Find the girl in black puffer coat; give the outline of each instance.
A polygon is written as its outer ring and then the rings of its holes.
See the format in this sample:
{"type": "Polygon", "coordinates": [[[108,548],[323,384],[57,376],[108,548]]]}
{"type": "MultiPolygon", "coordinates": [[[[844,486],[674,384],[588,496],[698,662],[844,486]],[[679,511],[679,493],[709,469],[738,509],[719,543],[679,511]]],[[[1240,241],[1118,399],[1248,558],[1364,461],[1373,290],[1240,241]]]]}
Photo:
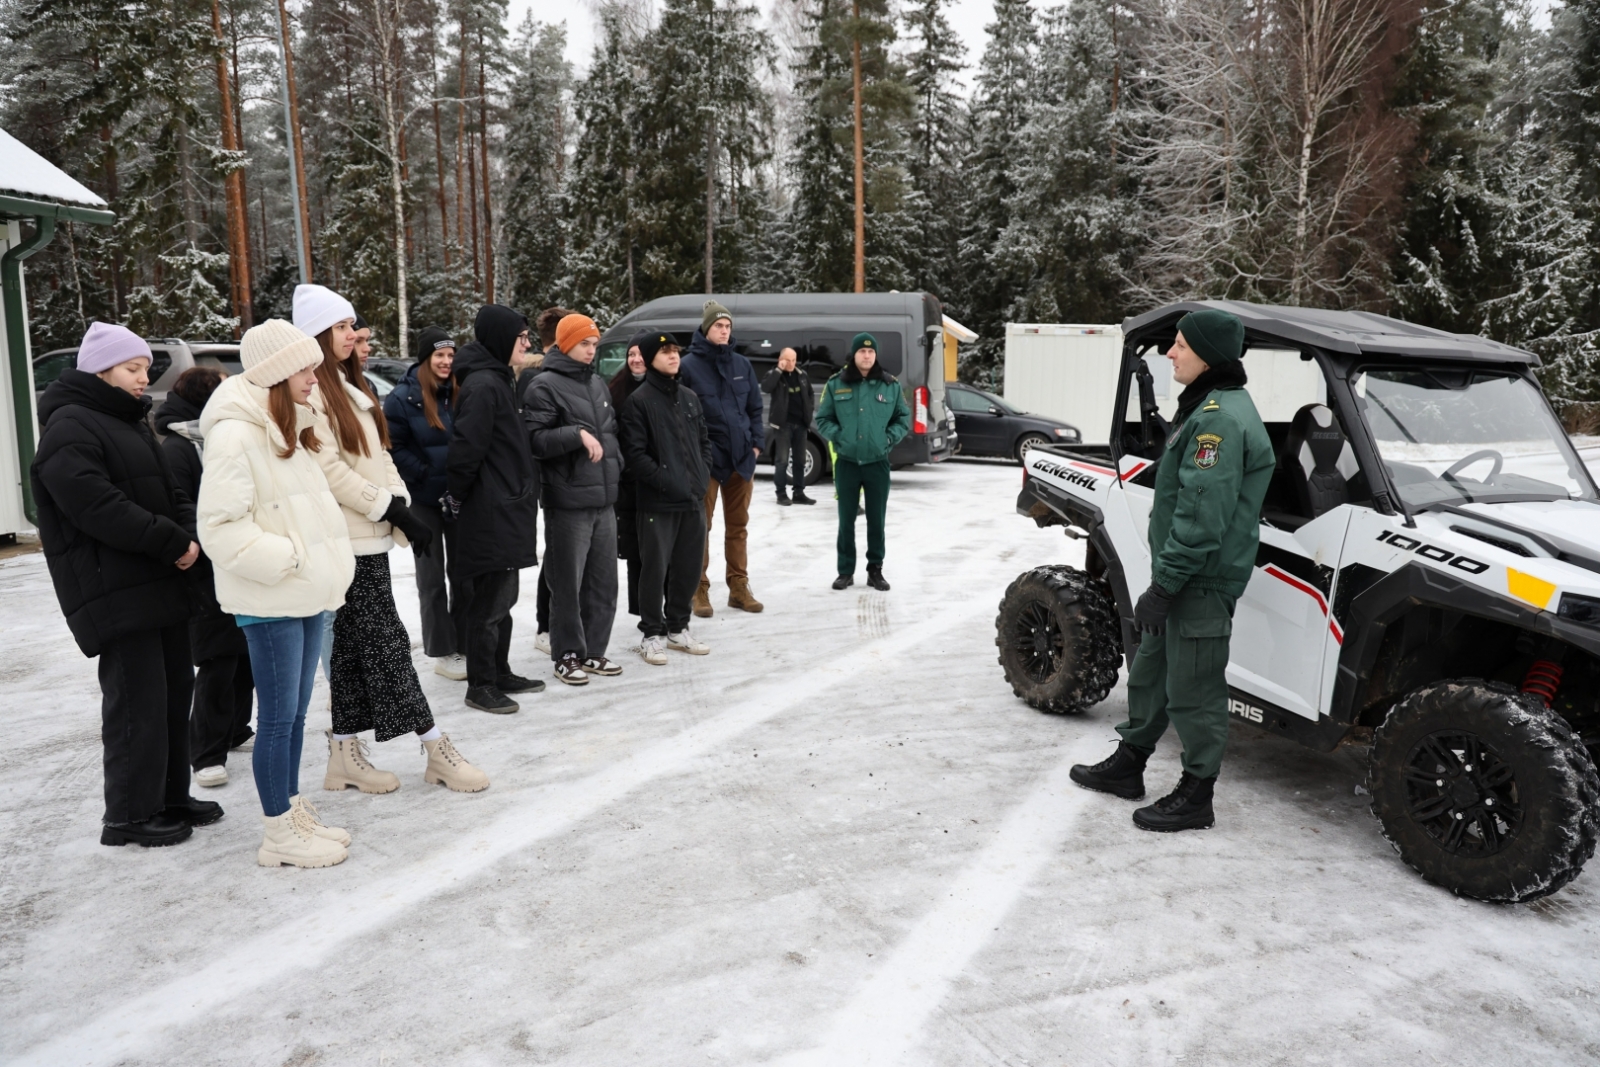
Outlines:
{"type": "Polygon", "coordinates": [[[193,503],[178,487],[145,418],[152,402],[144,396],[152,354],[144,341],[122,327],[95,323],[79,346],[78,369],[68,370],[42,394],[38,407],[43,430],[30,475],[38,508],[40,536],[56,593],[72,634],[86,656],[100,657],[106,806],[102,844],[167,845],[188,838],[192,827],[221,818],[219,805],[190,799],[187,725],[193,681],[187,625],[197,606],[187,571],[199,557],[193,503]]]}
{"type": "Polygon", "coordinates": [[[444,523],[439,506],[447,486],[447,456],[453,421],[455,339],[440,327],[427,327],[418,336],[416,362],[383,402],[390,435],[390,454],[410,494],[410,512],[434,534],[427,551],[416,556],[415,564],[425,653],[435,659],[435,673],[456,680],[465,680],[465,595],[458,578],[447,579],[456,551],[456,525],[444,523]]]}
{"type": "MultiPolygon", "coordinates": [[[[228,750],[252,741],[251,722],[254,692],[247,640],[232,616],[222,610],[216,599],[212,562],[202,553],[191,572],[201,611],[189,623],[192,660],[197,669],[189,731],[190,760],[197,784],[211,788],[228,782],[226,762],[228,750]]],[[[199,419],[204,406],[226,375],[211,367],[195,367],[183,372],[154,417],[157,432],[166,435],[161,445],[178,487],[192,500],[197,500],[203,468],[199,419]]]]}

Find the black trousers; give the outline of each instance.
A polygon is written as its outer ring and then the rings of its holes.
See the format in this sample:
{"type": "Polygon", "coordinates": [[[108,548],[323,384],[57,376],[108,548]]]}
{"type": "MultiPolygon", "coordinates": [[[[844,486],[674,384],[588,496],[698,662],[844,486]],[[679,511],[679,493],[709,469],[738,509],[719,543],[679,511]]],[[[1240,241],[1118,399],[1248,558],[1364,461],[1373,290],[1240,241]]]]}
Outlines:
{"type": "Polygon", "coordinates": [[[640,567],[640,550],[637,533],[638,511],[617,507],[616,514],[618,557],[626,563],[627,612],[632,615],[640,615],[638,595],[640,567]]]}
{"type": "Polygon", "coordinates": [[[443,657],[461,652],[464,645],[465,610],[466,602],[461,583],[449,574],[449,564],[454,556],[457,524],[444,521],[438,504],[424,505],[413,502],[409,508],[411,515],[433,532],[433,539],[428,552],[415,558],[415,572],[418,591],[424,651],[430,657],[443,657]]]}
{"type": "Polygon", "coordinates": [[[355,556],[355,575],[345,595],[345,602],[335,615],[329,677],[333,733],[347,736],[371,729],[378,743],[409,733],[422,733],[434,727],[434,719],[413,665],[409,635],[400,619],[394,602],[388,553],[355,556]]]}
{"type": "Polygon", "coordinates": [[[102,691],[102,730],[106,823],[141,822],[159,813],[168,803],[182,803],[189,795],[189,765],[188,722],[194,683],[187,623],[128,634],[103,643],[97,671],[102,691]]]}
{"type": "Polygon", "coordinates": [[[688,511],[637,513],[637,526],[641,560],[639,581],[640,621],[638,626],[645,636],[663,636],[684,631],[689,623],[692,599],[698,583],[698,565],[706,542],[706,526],[703,511],[696,508],[688,511]]]}
{"type": "Polygon", "coordinates": [[[785,478],[790,472],[785,468],[792,467],[791,487],[795,494],[804,495],[807,426],[791,423],[778,427],[774,439],[774,479],[777,495],[786,496],[785,478]]]}
{"type": "Polygon", "coordinates": [[[253,708],[254,681],[249,658],[247,654],[238,656],[217,656],[200,663],[195,675],[192,713],[189,726],[190,761],[194,770],[225,765],[228,750],[253,736],[249,725],[253,708]]]}
{"type": "Polygon", "coordinates": [[[500,677],[511,673],[509,659],[513,628],[511,611],[519,596],[519,570],[509,569],[477,574],[471,580],[471,592],[465,615],[466,655],[469,687],[494,686],[500,677]]]}
{"type": "Polygon", "coordinates": [[[605,655],[616,613],[617,591],[617,538],[615,509],[609,507],[546,510],[546,553],[544,565],[551,591],[550,636],[553,661],[559,661],[564,653],[577,653],[580,659],[605,655]]]}
{"type": "MultiPolygon", "coordinates": [[[[536,598],[536,633],[549,633],[550,591],[545,567],[541,565],[537,583],[536,598]]],[[[548,543],[546,549],[546,560],[548,557],[548,543]]]]}

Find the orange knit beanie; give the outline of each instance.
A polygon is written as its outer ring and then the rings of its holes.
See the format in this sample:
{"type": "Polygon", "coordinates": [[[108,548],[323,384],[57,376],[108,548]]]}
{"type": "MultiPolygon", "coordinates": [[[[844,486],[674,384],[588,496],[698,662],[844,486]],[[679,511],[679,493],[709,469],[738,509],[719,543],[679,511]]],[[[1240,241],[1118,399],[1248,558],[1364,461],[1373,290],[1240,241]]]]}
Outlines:
{"type": "Polygon", "coordinates": [[[556,331],[556,344],[563,353],[569,353],[576,344],[591,336],[598,338],[599,332],[592,318],[581,314],[570,314],[560,319],[556,331]]]}

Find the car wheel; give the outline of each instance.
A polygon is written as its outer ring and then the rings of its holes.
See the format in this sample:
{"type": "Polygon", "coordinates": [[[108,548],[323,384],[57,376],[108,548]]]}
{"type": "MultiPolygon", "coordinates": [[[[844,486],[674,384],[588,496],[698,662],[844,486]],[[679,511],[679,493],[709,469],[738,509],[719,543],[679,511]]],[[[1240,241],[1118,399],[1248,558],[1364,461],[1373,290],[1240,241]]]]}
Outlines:
{"type": "Polygon", "coordinates": [[[1024,573],[1010,585],[1000,603],[996,624],[1000,664],[1016,695],[1039,710],[1074,714],[1104,700],[1115,685],[1121,663],[1120,628],[1110,588],[1105,582],[1069,566],[1044,566],[1024,573]]]}
{"type": "Polygon", "coordinates": [[[1524,902],[1551,894],[1575,878],[1594,852],[1600,831],[1600,780],[1586,747],[1562,718],[1535,698],[1499,683],[1464,678],[1436,683],[1414,691],[1395,704],[1375,733],[1367,779],[1374,814],[1401,858],[1426,879],[1464,896],[1495,902],[1524,902]]]}
{"type": "Polygon", "coordinates": [[[804,480],[806,485],[812,485],[822,480],[826,472],[825,460],[821,448],[813,441],[808,438],[805,443],[804,472],[804,480]]]}
{"type": "Polygon", "coordinates": [[[1029,433],[1023,435],[1016,444],[1014,454],[1019,463],[1024,461],[1028,451],[1039,445],[1049,443],[1049,439],[1043,433],[1029,433]]]}

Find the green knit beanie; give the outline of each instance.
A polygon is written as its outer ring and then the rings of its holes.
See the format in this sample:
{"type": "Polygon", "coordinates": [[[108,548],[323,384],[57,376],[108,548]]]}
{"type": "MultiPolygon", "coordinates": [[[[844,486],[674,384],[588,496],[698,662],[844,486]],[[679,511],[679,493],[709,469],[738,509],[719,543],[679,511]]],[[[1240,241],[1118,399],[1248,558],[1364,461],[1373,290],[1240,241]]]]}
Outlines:
{"type": "Polygon", "coordinates": [[[1208,309],[1189,313],[1180,320],[1177,327],[1191,349],[1211,367],[1240,360],[1243,354],[1244,326],[1238,316],[1219,310],[1208,309]]]}
{"type": "Polygon", "coordinates": [[[856,352],[863,348],[871,349],[876,353],[877,345],[875,338],[870,333],[862,332],[853,337],[850,347],[849,354],[852,358],[856,352]]]}
{"type": "Polygon", "coordinates": [[[732,315],[728,309],[713,299],[705,302],[703,309],[703,314],[700,327],[702,333],[706,333],[713,324],[720,319],[727,319],[732,324],[732,315]]]}

